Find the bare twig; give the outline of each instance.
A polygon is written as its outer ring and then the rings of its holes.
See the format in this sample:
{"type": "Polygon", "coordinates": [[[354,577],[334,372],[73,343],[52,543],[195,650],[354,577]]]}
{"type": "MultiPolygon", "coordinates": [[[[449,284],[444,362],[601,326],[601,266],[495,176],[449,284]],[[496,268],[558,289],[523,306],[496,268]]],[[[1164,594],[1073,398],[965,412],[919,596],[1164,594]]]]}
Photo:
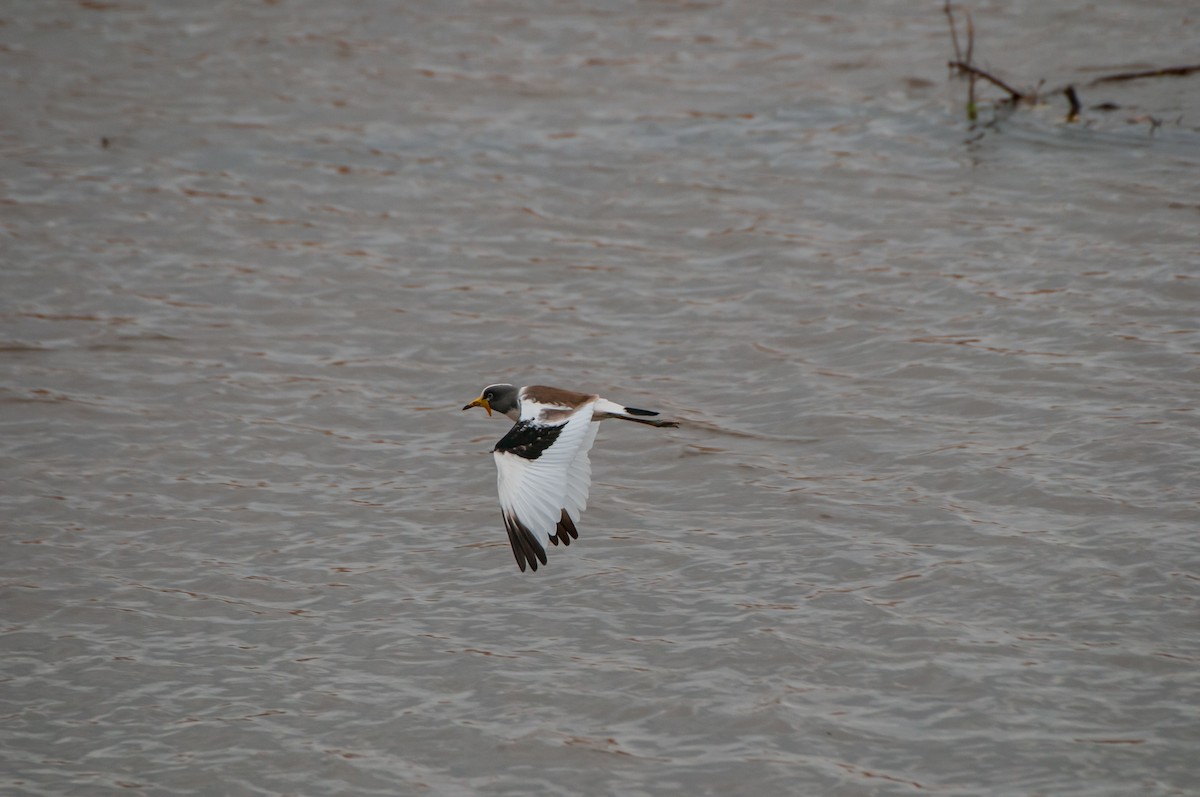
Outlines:
{"type": "MultiPolygon", "coordinates": [[[[968,114],[970,121],[974,122],[977,118],[976,85],[976,75],[970,72],[968,80],[968,114]]],[[[974,36],[974,30],[972,18],[969,9],[964,9],[966,17],[967,40],[966,63],[971,64],[973,60],[974,36]]]]}
{"type": "Polygon", "coordinates": [[[1010,96],[1010,100],[1015,103],[1026,98],[1026,94],[1014,88],[1002,80],[987,72],[968,63],[959,61],[950,61],[948,65],[968,74],[973,74],[993,84],[1007,92],[1010,96]]]}
{"type": "Polygon", "coordinates": [[[1141,71],[1118,73],[1099,77],[1093,80],[1089,85],[1095,85],[1103,83],[1128,81],[1146,78],[1168,76],[1185,76],[1200,71],[1200,64],[1180,66],[1167,67],[1141,71]]]}
{"type": "Polygon", "coordinates": [[[968,100],[967,109],[969,120],[975,121],[977,114],[976,81],[981,78],[1006,91],[1009,95],[1009,101],[1015,103],[1031,98],[1026,93],[1016,89],[997,77],[973,65],[974,37],[974,29],[973,20],[969,9],[962,9],[965,16],[966,44],[965,56],[960,47],[956,29],[956,22],[951,4],[946,0],[944,10],[950,27],[956,59],[948,62],[948,66],[967,76],[968,80],[968,100]]]}
{"type": "Polygon", "coordinates": [[[967,48],[965,62],[969,64],[973,62],[974,28],[972,19],[969,8],[965,8],[964,12],[966,16],[967,42],[967,48]]]}
{"type": "MultiPolygon", "coordinates": [[[[1069,84],[1043,93],[1045,81],[1041,81],[1035,89],[1019,90],[998,77],[976,66],[973,61],[974,43],[974,26],[969,8],[961,7],[957,8],[965,17],[965,50],[960,44],[955,8],[950,0],[944,0],[943,8],[950,30],[955,58],[947,63],[949,67],[968,79],[967,116],[972,123],[977,119],[976,79],[984,80],[1008,93],[1008,101],[1014,105],[1023,102],[1038,103],[1039,97],[1062,93],[1070,104],[1066,120],[1074,123],[1079,120],[1082,107],[1075,85],[1069,84]]],[[[1185,76],[1200,72],[1200,64],[1191,64],[1117,73],[1099,76],[1085,85],[1089,86],[1167,76],[1185,76]]],[[[1162,124],[1162,120],[1147,116],[1139,117],[1135,121],[1150,121],[1152,132],[1162,124]]],[[[1116,109],[1115,105],[1108,103],[1096,107],[1103,110],[1116,109]]]]}
{"type": "Polygon", "coordinates": [[[945,0],[944,5],[944,12],[947,17],[953,44],[955,56],[955,61],[961,61],[963,60],[957,36],[956,27],[950,0],[945,0]]]}
{"type": "MultiPolygon", "coordinates": [[[[1186,76],[1200,71],[1200,65],[1186,65],[1182,66],[1165,67],[1133,72],[1124,72],[1100,76],[1084,85],[1090,87],[1108,83],[1122,82],[1149,78],[1179,76],[1186,76]]],[[[1056,88],[1047,94],[1063,92],[1067,89],[1066,85],[1056,88]]]]}
{"type": "Polygon", "coordinates": [[[957,25],[950,0],[945,0],[943,8],[950,30],[956,58],[947,65],[957,68],[960,74],[966,74],[968,78],[968,92],[967,113],[968,119],[973,123],[977,118],[976,85],[976,74],[972,65],[974,41],[974,28],[969,9],[963,9],[966,16],[966,35],[967,41],[965,58],[960,46],[957,31],[957,25]]]}
{"type": "Polygon", "coordinates": [[[1073,85],[1069,85],[1063,91],[1067,99],[1070,104],[1070,108],[1066,118],[1068,122],[1073,122],[1078,121],[1081,105],[1075,89],[1073,85]]]}

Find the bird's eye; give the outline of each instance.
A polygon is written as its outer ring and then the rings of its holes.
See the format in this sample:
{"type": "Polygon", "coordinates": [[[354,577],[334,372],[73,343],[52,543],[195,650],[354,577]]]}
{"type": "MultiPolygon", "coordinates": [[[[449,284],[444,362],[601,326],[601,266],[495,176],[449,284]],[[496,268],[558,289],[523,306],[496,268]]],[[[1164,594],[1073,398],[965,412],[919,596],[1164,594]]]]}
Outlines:
{"type": "Polygon", "coordinates": [[[490,400],[494,398],[494,394],[490,391],[489,391],[485,393],[484,398],[490,400]]]}

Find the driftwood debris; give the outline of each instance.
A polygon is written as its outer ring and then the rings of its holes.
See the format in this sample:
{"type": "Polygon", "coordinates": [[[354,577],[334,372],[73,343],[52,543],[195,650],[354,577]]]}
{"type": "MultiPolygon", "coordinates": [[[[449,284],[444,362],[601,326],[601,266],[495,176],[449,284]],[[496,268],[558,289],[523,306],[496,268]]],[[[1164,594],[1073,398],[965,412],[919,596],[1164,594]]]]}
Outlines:
{"type": "MultiPolygon", "coordinates": [[[[948,21],[954,52],[954,59],[948,62],[948,67],[968,79],[967,117],[972,122],[977,121],[978,109],[976,95],[976,82],[981,79],[1006,92],[1008,96],[1000,102],[1014,106],[1021,103],[1036,104],[1046,97],[1062,93],[1070,105],[1066,117],[1068,122],[1078,121],[1082,107],[1075,84],[1070,84],[1042,92],[1040,83],[1036,89],[1022,90],[978,66],[973,61],[974,47],[974,25],[969,9],[961,8],[965,20],[964,29],[966,41],[965,49],[960,46],[957,21],[955,17],[955,6],[948,0],[944,0],[943,9],[948,21]]],[[[1187,76],[1200,71],[1200,64],[1194,64],[1115,73],[1098,77],[1085,84],[1089,87],[1105,84],[1151,78],[1187,76]]],[[[1105,109],[1116,107],[1109,103],[1102,103],[1098,108],[1105,109]]]]}
{"type": "Polygon", "coordinates": [[[1149,78],[1168,76],[1186,76],[1200,71],[1200,64],[1168,67],[1140,71],[1118,73],[1100,77],[1091,81],[1088,85],[1092,86],[1104,83],[1128,81],[1149,78]]]}

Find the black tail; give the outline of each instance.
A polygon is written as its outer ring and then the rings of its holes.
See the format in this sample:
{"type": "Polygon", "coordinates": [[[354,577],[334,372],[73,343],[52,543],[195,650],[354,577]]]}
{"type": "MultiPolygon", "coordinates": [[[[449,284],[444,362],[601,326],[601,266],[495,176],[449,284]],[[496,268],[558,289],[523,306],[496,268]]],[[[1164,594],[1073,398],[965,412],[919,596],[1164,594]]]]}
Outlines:
{"type": "MultiPolygon", "coordinates": [[[[618,418],[629,421],[653,426],[663,428],[673,428],[679,426],[678,422],[662,420],[653,420],[641,418],[617,415],[608,415],[608,417],[618,418]]],[[[657,415],[659,413],[651,413],[644,410],[640,412],[653,415],[657,415]]]]}
{"type": "Polygon", "coordinates": [[[646,416],[656,416],[660,414],[659,412],[630,407],[624,407],[625,411],[631,415],[646,416]]]}

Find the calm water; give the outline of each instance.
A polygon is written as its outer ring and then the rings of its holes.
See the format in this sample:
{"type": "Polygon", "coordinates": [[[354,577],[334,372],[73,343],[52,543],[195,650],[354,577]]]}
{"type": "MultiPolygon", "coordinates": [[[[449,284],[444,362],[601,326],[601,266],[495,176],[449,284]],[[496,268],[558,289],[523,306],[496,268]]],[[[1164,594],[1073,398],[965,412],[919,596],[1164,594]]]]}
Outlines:
{"type": "MultiPolygon", "coordinates": [[[[10,2],[0,13],[0,424],[0,573],[0,791],[7,795],[1080,795],[1200,794],[1200,423],[1200,78],[1080,88],[1085,105],[1118,104],[1066,126],[1059,98],[970,131],[962,118],[963,84],[946,79],[950,45],[939,3],[539,2],[424,4],[284,0],[258,3],[10,2]],[[491,446],[508,424],[458,409],[488,381],[582,387],[683,420],[677,431],[606,423],[593,456],[595,482],[579,540],[535,574],[517,572],[497,513],[491,446]]],[[[1085,82],[1104,72],[1200,61],[1192,3],[974,3],[978,60],[1023,84],[1085,82]]]]}

